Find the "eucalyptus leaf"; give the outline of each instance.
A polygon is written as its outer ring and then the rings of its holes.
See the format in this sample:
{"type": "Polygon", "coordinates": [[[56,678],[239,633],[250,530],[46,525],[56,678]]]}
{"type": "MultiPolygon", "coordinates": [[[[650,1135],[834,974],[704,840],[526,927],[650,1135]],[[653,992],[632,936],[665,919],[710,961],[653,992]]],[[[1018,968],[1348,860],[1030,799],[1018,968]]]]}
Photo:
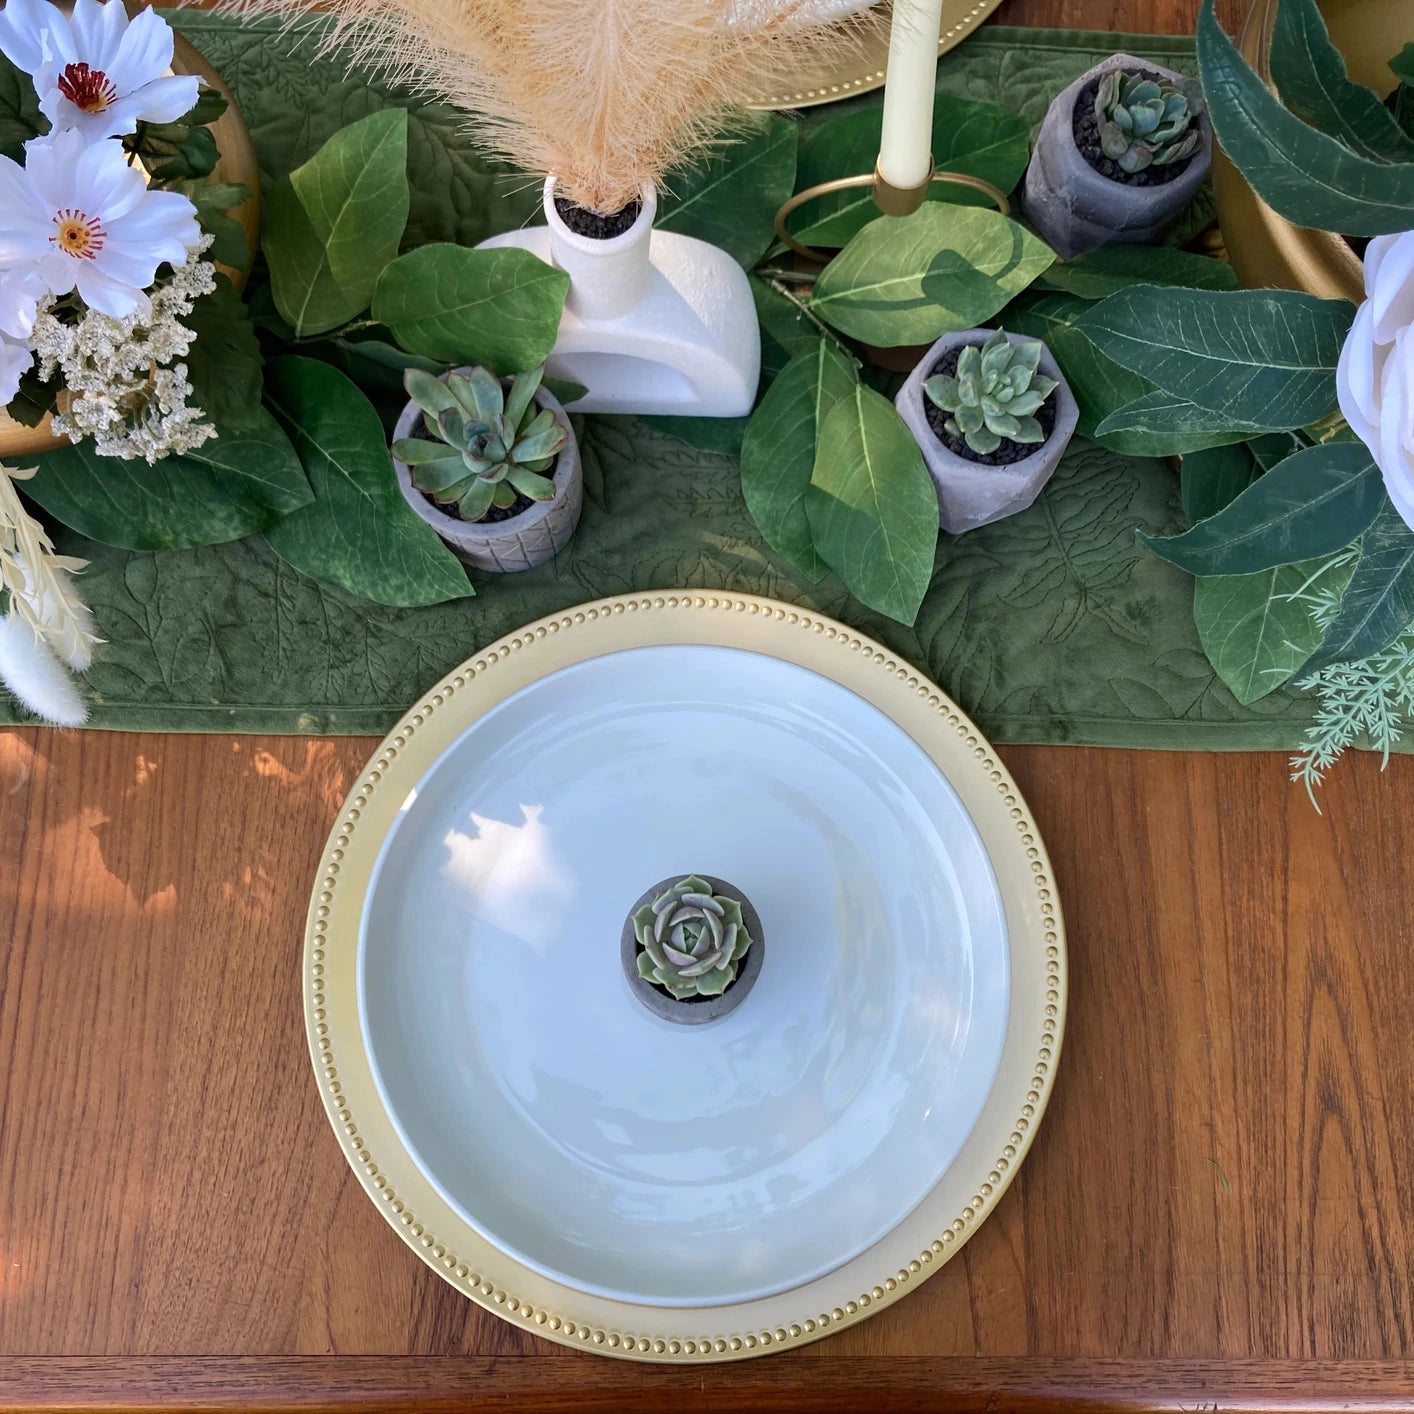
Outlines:
{"type": "Polygon", "coordinates": [[[1211,291],[1140,285],[1113,294],[1079,317],[1077,325],[1108,356],[1172,394],[1253,430],[1284,430],[1314,423],[1336,409],[1334,370],[1355,310],[1349,302],[1282,290],[1211,291]]]}
{"type": "Polygon", "coordinates": [[[1359,537],[1388,503],[1379,469],[1362,443],[1338,442],[1307,448],[1286,459],[1257,480],[1220,511],[1176,537],[1146,539],[1147,545],[1163,558],[1196,575],[1244,574],[1332,553],[1359,537]]]}
{"type": "Polygon", "coordinates": [[[1183,454],[1180,477],[1181,496],[1184,512],[1191,525],[1215,515],[1253,482],[1261,471],[1247,445],[1237,444],[1183,454]]]}
{"type": "Polygon", "coordinates": [[[1280,687],[1308,660],[1323,636],[1311,614],[1313,596],[1320,591],[1341,592],[1354,569],[1354,555],[1342,551],[1334,555],[1271,568],[1251,574],[1200,578],[1195,586],[1194,619],[1204,651],[1215,670],[1240,703],[1248,705],[1280,687]]]}
{"type": "Polygon", "coordinates": [[[277,555],[303,573],[384,604],[401,607],[432,604],[473,594],[460,563],[407,504],[399,490],[381,422],[372,406],[353,383],[332,366],[312,359],[285,355],[268,366],[269,399],[287,430],[313,489],[314,501],[265,530],[265,538],[277,555]]]}
{"type": "Polygon", "coordinates": [[[1015,222],[992,210],[927,203],[905,218],[882,217],[868,224],[822,272],[811,299],[812,311],[848,335],[877,346],[925,344],[948,332],[982,324],[1049,267],[1056,257],[1049,247],[1015,222]]]}
{"type": "Polygon", "coordinates": [[[1337,615],[1327,628],[1323,642],[1305,666],[1314,671],[1334,664],[1358,661],[1384,649],[1414,622],[1414,535],[1386,497],[1377,517],[1362,536],[1360,557],[1342,597],[1337,615]]]}
{"type": "Polygon", "coordinates": [[[542,365],[553,347],[569,283],[568,275],[526,251],[514,248],[473,249],[436,242],[402,255],[385,269],[373,296],[372,318],[388,326],[398,343],[410,352],[454,364],[481,364],[503,377],[542,365]]]}
{"type": "Polygon", "coordinates": [[[1130,453],[1156,456],[1178,455],[1243,442],[1263,429],[1239,424],[1223,414],[1213,412],[1162,390],[1155,390],[1104,417],[1096,430],[1096,436],[1108,444],[1112,437],[1123,436],[1130,453]]]}
{"type": "Polygon", "coordinates": [[[1414,162],[1414,142],[1402,131],[1390,110],[1372,90],[1348,77],[1343,55],[1331,40],[1316,0],[1279,0],[1272,29],[1269,56],[1270,73],[1286,106],[1302,119],[1341,142],[1353,152],[1378,162],[1414,162]]]}
{"type": "Polygon", "coordinates": [[[1350,235],[1374,235],[1414,228],[1414,163],[1392,163],[1363,156],[1289,112],[1246,61],[1218,23],[1211,0],[1204,0],[1196,31],[1199,66],[1211,121],[1224,151],[1256,191],[1278,213],[1298,225],[1350,235]]]}
{"type": "Polygon", "coordinates": [[[723,248],[747,269],[757,262],[771,243],[775,213],[793,191],[796,170],[797,124],[777,113],[751,113],[743,133],[715,148],[696,166],[672,181],[660,199],[655,227],[702,239],[723,248]]]}
{"type": "Polygon", "coordinates": [[[99,456],[87,440],[37,457],[38,473],[24,483],[25,492],[65,525],[98,542],[135,550],[155,550],[225,543],[264,529],[311,502],[313,495],[291,444],[270,414],[260,409],[248,427],[218,429],[218,435],[188,453],[170,455],[151,465],[141,458],[128,460],[99,456]]]}
{"type": "Polygon", "coordinates": [[[806,498],[806,512],[815,549],[862,603],[902,623],[913,624],[930,582],[938,537],[938,496],[916,442],[888,399],[860,383],[828,408],[817,431],[815,461],[806,498]]]}
{"type": "Polygon", "coordinates": [[[1309,444],[1303,440],[1299,434],[1292,431],[1264,434],[1245,443],[1262,471],[1266,471],[1309,444]]]}
{"type": "MultiPolygon", "coordinates": [[[[957,172],[985,179],[1004,193],[1011,193],[1025,171],[1030,151],[1028,127],[1024,119],[995,105],[938,92],[933,103],[932,150],[937,170],[957,172]]],[[[801,190],[833,179],[872,170],[879,152],[883,110],[876,106],[842,115],[819,126],[801,145],[797,183],[801,190]]],[[[797,219],[797,238],[810,246],[841,248],[879,214],[867,188],[828,194],[811,201],[797,219]]],[[[927,200],[988,208],[993,204],[985,194],[957,182],[930,186],[927,200]]]]}
{"type": "Polygon", "coordinates": [[[1239,281],[1231,265],[1221,260],[1167,247],[1116,243],[1089,251],[1068,260],[1057,260],[1038,281],[1039,286],[1065,291],[1088,300],[1099,300],[1135,284],[1221,290],[1237,289],[1239,281]]]}
{"type": "Polygon", "coordinates": [[[407,113],[401,108],[385,108],[339,130],[308,160],[267,193],[262,245],[269,266],[276,308],[298,335],[307,336],[333,329],[368,307],[381,272],[396,255],[410,209],[407,169],[407,113]]]}
{"type": "Polygon", "coordinates": [[[741,482],[746,505],[767,543],[815,583],[829,568],[815,547],[806,511],[806,498],[816,460],[819,429],[836,402],[849,395],[858,380],[852,362],[827,341],[818,338],[813,348],[793,359],[776,379],[747,423],[741,446],[741,482]]]}

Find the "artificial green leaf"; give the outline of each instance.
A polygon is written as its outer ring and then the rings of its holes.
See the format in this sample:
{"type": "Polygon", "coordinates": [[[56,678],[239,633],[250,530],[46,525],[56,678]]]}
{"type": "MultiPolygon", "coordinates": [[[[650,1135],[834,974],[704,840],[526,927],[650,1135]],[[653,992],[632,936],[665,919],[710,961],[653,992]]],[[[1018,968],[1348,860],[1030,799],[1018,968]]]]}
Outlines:
{"type": "Polygon", "coordinates": [[[214,136],[207,128],[179,122],[172,124],[139,124],[137,135],[137,149],[144,165],[157,181],[163,182],[205,178],[214,171],[219,155],[214,136]]]}
{"type": "Polygon", "coordinates": [[[1108,444],[1111,437],[1124,436],[1129,453],[1156,456],[1181,455],[1185,453],[1242,442],[1263,429],[1239,424],[1223,414],[1213,412],[1162,390],[1155,390],[1107,415],[1096,429],[1096,436],[1108,444]]]}
{"type": "Polygon", "coordinates": [[[992,210],[927,203],[907,218],[882,217],[868,224],[822,272],[811,299],[812,311],[850,336],[879,347],[929,343],[945,333],[982,324],[1049,267],[1055,258],[1050,248],[1015,222],[992,210]]]}
{"type": "Polygon", "coordinates": [[[767,543],[815,583],[829,568],[815,548],[806,511],[806,496],[816,460],[818,430],[834,404],[851,392],[857,380],[852,362],[827,340],[817,339],[815,347],[797,356],[776,379],[747,423],[741,446],[741,482],[746,505],[767,543]]]}
{"type": "Polygon", "coordinates": [[[21,374],[18,390],[5,409],[12,419],[27,427],[37,427],[46,415],[54,411],[57,405],[57,397],[63,386],[62,374],[56,369],[54,375],[47,381],[40,379],[37,370],[32,367],[21,374]]]}
{"type": "Polygon", "coordinates": [[[260,405],[263,385],[261,349],[249,312],[225,274],[217,273],[215,290],[199,298],[182,322],[197,336],[185,356],[194,400],[220,428],[252,427],[264,417],[260,405]]]}
{"type": "Polygon", "coordinates": [[[548,391],[564,406],[574,403],[586,396],[589,390],[586,385],[570,380],[546,376],[542,376],[541,384],[548,391]]]}
{"type": "Polygon", "coordinates": [[[207,126],[216,122],[229,108],[229,102],[218,89],[202,84],[198,91],[198,98],[193,106],[179,121],[189,126],[207,126]]]}
{"type": "Polygon", "coordinates": [[[127,460],[99,456],[87,440],[39,456],[37,475],[24,483],[26,493],[67,526],[99,542],[129,549],[154,550],[224,543],[266,528],[312,501],[311,490],[288,439],[270,414],[261,412],[250,426],[218,429],[218,435],[188,453],[170,455],[151,465],[141,458],[127,460]]]}
{"type": "Polygon", "coordinates": [[[1312,670],[1363,659],[1384,649],[1414,622],[1414,535],[1386,497],[1378,514],[1361,539],[1360,557],[1342,597],[1337,615],[1328,627],[1321,645],[1306,664],[1312,670]]]}
{"type": "Polygon", "coordinates": [[[411,352],[455,364],[481,364],[503,377],[543,364],[553,347],[569,282],[568,275],[525,251],[514,248],[473,249],[441,243],[423,246],[396,259],[383,273],[373,297],[372,317],[389,327],[398,343],[411,352]]]}
{"type": "Polygon", "coordinates": [[[1087,300],[1099,300],[1135,284],[1223,290],[1238,288],[1237,274],[1227,262],[1167,247],[1126,244],[1116,244],[1097,248],[1068,260],[1057,260],[1038,280],[1038,286],[1066,291],[1087,300]]]}
{"type": "Polygon", "coordinates": [[[407,116],[404,109],[388,107],[337,131],[311,158],[267,193],[262,245],[270,269],[275,305],[297,334],[307,336],[333,329],[368,307],[380,275],[396,255],[408,215],[407,116]]]}
{"type": "Polygon", "coordinates": [[[642,416],[641,421],[699,449],[724,455],[739,456],[748,419],[744,417],[704,417],[669,415],[642,416]]]}
{"type": "Polygon", "coordinates": [[[1270,73],[1286,106],[1295,114],[1361,156],[1383,162],[1414,162],[1414,144],[1399,126],[1391,112],[1371,89],[1348,78],[1343,55],[1331,41],[1316,0],[1279,0],[1272,29],[1269,56],[1270,73]]]}
{"type": "Polygon", "coordinates": [[[785,287],[753,273],[749,277],[762,337],[762,381],[765,386],[797,355],[813,348],[819,332],[796,302],[784,292],[785,287]]]}
{"type": "Polygon", "coordinates": [[[1194,451],[1183,455],[1181,469],[1181,496],[1184,512],[1191,525],[1215,515],[1251,484],[1261,472],[1248,446],[1239,444],[1194,451]]]}
{"type": "Polygon", "coordinates": [[[1286,290],[1212,291],[1140,285],[1113,294],[1077,318],[1078,327],[1109,357],[1180,398],[1217,413],[1249,429],[1285,430],[1314,423],[1336,409],[1334,369],[1355,311],[1350,303],[1286,290]]]}
{"type": "Polygon", "coordinates": [[[0,55],[0,152],[19,162],[23,162],[22,143],[48,130],[49,124],[40,111],[37,93],[32,78],[7,59],[0,55]]]}
{"type": "Polygon", "coordinates": [[[714,149],[697,166],[673,180],[660,199],[655,227],[703,239],[724,249],[746,268],[756,264],[771,242],[775,213],[793,191],[796,166],[797,124],[777,113],[752,113],[741,136],[714,149]]]}
{"type": "Polygon", "coordinates": [[[1405,43],[1399,53],[1389,61],[1389,66],[1394,75],[1401,83],[1414,85],[1414,40],[1405,43]]]}
{"type": "MultiPolygon", "coordinates": [[[[1006,193],[1011,193],[1025,171],[1030,151],[1028,127],[1024,119],[995,105],[938,92],[933,103],[932,151],[937,169],[979,177],[1006,193]]],[[[797,183],[801,190],[830,180],[872,170],[879,152],[883,109],[872,107],[831,119],[815,130],[801,146],[797,183]]],[[[828,194],[813,201],[795,218],[797,238],[810,246],[840,248],[877,216],[878,210],[867,188],[828,194]]],[[[990,207],[988,195],[956,182],[932,186],[927,194],[930,201],[990,207]]]]}
{"type": "Polygon", "coordinates": [[[890,402],[872,389],[859,384],[832,404],[817,431],[815,461],[806,497],[806,512],[815,549],[862,603],[902,623],[913,624],[930,582],[938,537],[938,496],[917,444],[890,402]]]}
{"type": "Polygon", "coordinates": [[[1267,434],[1251,439],[1246,444],[1261,471],[1267,471],[1280,462],[1309,444],[1294,430],[1267,434]]]}
{"type": "Polygon", "coordinates": [[[1361,536],[1387,502],[1380,471],[1362,443],[1338,442],[1303,449],[1264,474],[1222,510],[1178,536],[1145,540],[1159,556],[1196,575],[1244,574],[1332,553],[1361,536]]]}
{"type": "Polygon", "coordinates": [[[1245,60],[1217,22],[1211,0],[1204,0],[1196,31],[1199,65],[1210,118],[1224,151],[1257,192],[1275,211],[1298,225],[1353,235],[1376,235],[1414,228],[1414,163],[1391,163],[1362,156],[1289,112],[1245,60]]]}
{"type": "Polygon", "coordinates": [[[1281,686],[1308,660],[1323,636],[1311,613],[1312,597],[1321,591],[1340,593],[1354,569],[1354,555],[1342,551],[1334,555],[1271,568],[1251,574],[1200,578],[1195,586],[1194,617],[1199,637],[1209,661],[1240,703],[1251,704],[1281,686]]]}
{"type": "Polygon", "coordinates": [[[268,398],[290,436],[314,492],[313,503],[279,521],[265,532],[265,539],[280,557],[311,578],[337,585],[377,602],[402,607],[431,604],[473,594],[460,563],[405,501],[398,486],[382,425],[371,404],[350,380],[329,365],[307,358],[287,356],[273,360],[268,369],[268,398]]]}
{"type": "Polygon", "coordinates": [[[434,374],[447,372],[448,364],[411,354],[383,340],[335,338],[326,343],[309,346],[309,353],[325,359],[369,393],[386,397],[404,397],[403,376],[407,369],[416,369],[434,374]]]}

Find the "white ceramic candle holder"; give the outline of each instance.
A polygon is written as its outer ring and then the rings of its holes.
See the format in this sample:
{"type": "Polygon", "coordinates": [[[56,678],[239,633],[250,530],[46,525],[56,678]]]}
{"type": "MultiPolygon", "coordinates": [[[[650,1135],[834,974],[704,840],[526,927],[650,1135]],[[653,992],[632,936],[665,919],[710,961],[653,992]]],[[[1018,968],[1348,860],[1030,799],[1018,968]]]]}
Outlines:
{"type": "Polygon", "coordinates": [[[606,240],[587,237],[570,230],[555,208],[555,177],[544,184],[543,207],[547,224],[498,235],[482,243],[482,247],[519,247],[567,272],[571,283],[556,343],[546,367],[551,376],[580,383],[590,391],[569,410],[654,415],[743,416],[755,401],[760,369],[760,330],[746,273],[726,252],[708,243],[676,233],[653,230],[657,191],[645,185],[638,218],[626,232],[606,240]]]}

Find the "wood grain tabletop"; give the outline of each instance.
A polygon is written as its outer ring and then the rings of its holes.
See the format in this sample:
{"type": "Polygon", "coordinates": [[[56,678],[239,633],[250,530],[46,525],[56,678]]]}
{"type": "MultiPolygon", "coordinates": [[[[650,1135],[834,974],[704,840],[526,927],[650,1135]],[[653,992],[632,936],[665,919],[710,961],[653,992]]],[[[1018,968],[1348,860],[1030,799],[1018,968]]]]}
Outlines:
{"type": "MultiPolygon", "coordinates": [[[[1055,1097],[1031,1155],[998,1210],[952,1263],[879,1316],[806,1349],[732,1366],[664,1369],[608,1361],[537,1340],[467,1303],[412,1255],[368,1202],[339,1153],[308,1070],[299,1001],[303,916],[321,843],[373,741],[16,731],[0,731],[0,1409],[117,1407],[576,1410],[1389,1409],[1414,1407],[1414,879],[1403,831],[1414,828],[1414,759],[1351,758],[1336,769],[1319,815],[1287,777],[1283,757],[1013,747],[1000,752],[1030,801],[1053,857],[1070,937],[1071,1011],[1055,1097]]],[[[1006,0],[999,20],[1160,32],[1190,30],[1194,0],[1006,0]]]]}

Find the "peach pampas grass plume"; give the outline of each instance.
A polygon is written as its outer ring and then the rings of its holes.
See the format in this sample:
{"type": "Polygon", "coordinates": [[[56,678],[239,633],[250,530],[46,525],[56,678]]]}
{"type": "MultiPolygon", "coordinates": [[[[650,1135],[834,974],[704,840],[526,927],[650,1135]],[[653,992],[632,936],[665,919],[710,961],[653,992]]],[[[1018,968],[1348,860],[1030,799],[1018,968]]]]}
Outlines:
{"type": "MultiPolygon", "coordinates": [[[[815,64],[832,48],[848,53],[873,22],[870,12],[821,21],[818,0],[599,0],[328,0],[337,20],[330,43],[349,43],[355,57],[466,111],[480,145],[531,173],[555,173],[565,197],[592,210],[613,213],[635,198],[645,182],[658,182],[716,140],[753,94],[784,86],[807,59],[815,64]]],[[[296,13],[310,7],[307,0],[227,0],[226,7],[245,13],[296,13]]]]}

